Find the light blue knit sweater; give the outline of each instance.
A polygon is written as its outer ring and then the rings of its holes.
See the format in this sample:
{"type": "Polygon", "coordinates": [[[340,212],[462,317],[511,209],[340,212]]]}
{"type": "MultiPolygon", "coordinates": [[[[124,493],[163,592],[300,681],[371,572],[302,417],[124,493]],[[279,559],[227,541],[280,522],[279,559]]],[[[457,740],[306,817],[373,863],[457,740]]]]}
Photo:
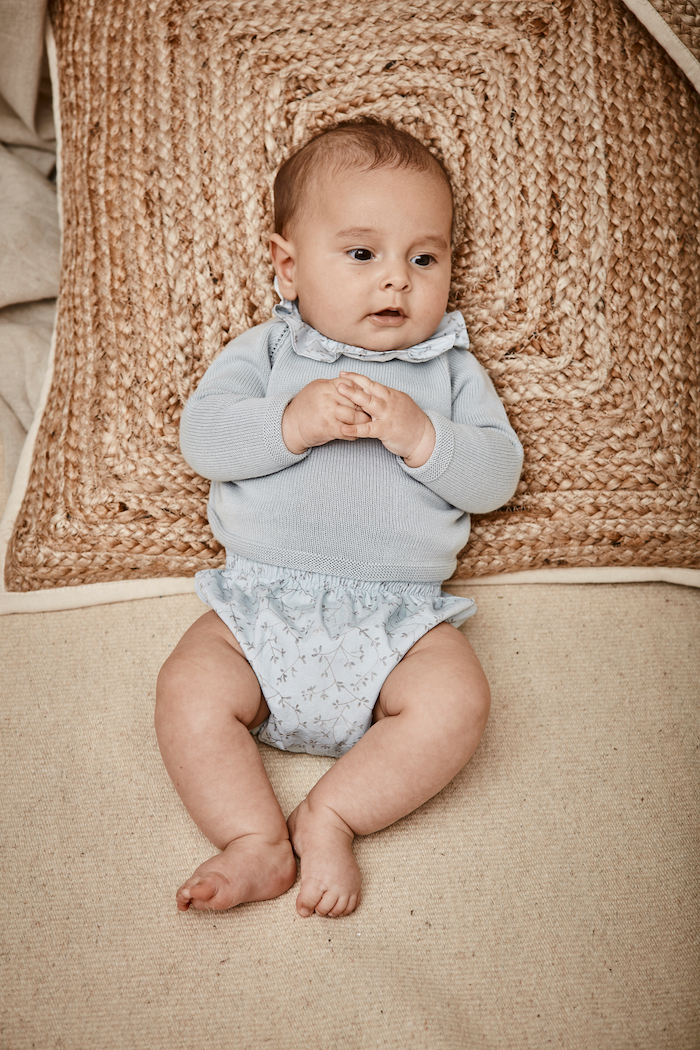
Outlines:
{"type": "Polygon", "coordinates": [[[180,433],[183,455],[196,471],[212,481],[208,511],[213,533],[229,552],[269,564],[370,581],[441,581],[454,573],[457,553],[467,544],[471,513],[484,513],[498,508],[514,494],[522,464],[522,449],[487,373],[465,347],[468,343],[461,315],[451,314],[459,320],[465,338],[419,362],[385,354],[377,361],[366,351],[345,357],[342,344],[336,344],[337,356],[327,352],[328,339],[321,354],[314,354],[314,342],[285,321],[276,319],[249,330],[228,344],[210,367],[184,409],[180,433]],[[280,422],[286,405],[301,388],[317,378],[336,378],[341,370],[355,371],[410,395],[431,419],[437,436],[434,451],[425,465],[412,469],[375,439],[335,440],[296,456],[284,446],[280,422]]]}

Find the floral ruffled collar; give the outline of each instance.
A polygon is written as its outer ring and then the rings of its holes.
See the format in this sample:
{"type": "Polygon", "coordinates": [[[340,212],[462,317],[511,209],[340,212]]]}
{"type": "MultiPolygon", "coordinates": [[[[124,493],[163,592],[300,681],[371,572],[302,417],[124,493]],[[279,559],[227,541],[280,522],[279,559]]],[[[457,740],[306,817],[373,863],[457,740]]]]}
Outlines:
{"type": "Polygon", "coordinates": [[[273,313],[288,325],[294,350],[298,355],[326,362],[332,362],[343,356],[358,359],[369,359],[380,362],[398,359],[413,362],[423,362],[439,356],[454,346],[465,349],[469,347],[469,340],[463,316],[459,311],[447,312],[436,330],[427,340],[405,349],[379,352],[360,347],[351,346],[322,335],[302,320],[296,303],[283,299],[274,308],[273,313]]]}

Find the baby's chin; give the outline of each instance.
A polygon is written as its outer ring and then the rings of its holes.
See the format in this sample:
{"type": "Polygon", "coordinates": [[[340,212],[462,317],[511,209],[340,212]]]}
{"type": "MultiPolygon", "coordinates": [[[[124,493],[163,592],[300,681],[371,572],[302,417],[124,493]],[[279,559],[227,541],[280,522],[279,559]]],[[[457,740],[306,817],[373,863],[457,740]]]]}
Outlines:
{"type": "Polygon", "coordinates": [[[429,330],[406,323],[400,326],[386,326],[375,325],[371,322],[366,322],[358,326],[346,329],[338,327],[335,331],[321,332],[326,336],[346,345],[359,347],[368,351],[382,353],[403,350],[427,340],[434,333],[436,325],[429,330]]]}

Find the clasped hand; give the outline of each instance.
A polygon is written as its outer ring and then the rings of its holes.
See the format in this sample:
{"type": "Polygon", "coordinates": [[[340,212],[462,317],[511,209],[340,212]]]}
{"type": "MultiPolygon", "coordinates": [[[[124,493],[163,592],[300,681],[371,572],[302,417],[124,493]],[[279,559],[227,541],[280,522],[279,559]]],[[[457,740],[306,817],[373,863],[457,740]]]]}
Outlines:
{"type": "Polygon", "coordinates": [[[352,441],[362,438],[378,438],[391,453],[402,457],[409,467],[422,466],[431,455],[435,442],[435,431],[429,418],[410,396],[401,391],[380,384],[363,375],[342,371],[337,379],[313,381],[303,388],[288,405],[282,420],[283,439],[290,451],[299,454],[309,448],[337,439],[352,441]]]}

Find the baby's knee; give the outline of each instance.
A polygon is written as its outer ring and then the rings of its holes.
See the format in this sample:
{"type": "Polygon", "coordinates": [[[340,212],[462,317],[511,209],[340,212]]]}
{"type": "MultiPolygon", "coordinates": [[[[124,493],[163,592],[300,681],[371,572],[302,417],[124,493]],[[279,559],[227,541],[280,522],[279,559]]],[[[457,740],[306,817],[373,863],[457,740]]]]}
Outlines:
{"type": "Polygon", "coordinates": [[[441,721],[444,732],[454,736],[454,740],[479,739],[483,733],[489,717],[491,702],[491,694],[488,681],[481,667],[477,664],[463,680],[456,683],[452,690],[445,690],[441,721]]]}
{"type": "Polygon", "coordinates": [[[160,670],[156,682],[156,703],[167,701],[178,691],[183,681],[187,676],[187,666],[176,649],[165,661],[160,670]]]}
{"type": "Polygon", "coordinates": [[[202,616],[187,630],[163,664],[158,675],[156,686],[156,702],[162,705],[191,694],[203,677],[208,677],[211,664],[221,646],[222,623],[215,613],[207,613],[202,616]]]}
{"type": "Polygon", "coordinates": [[[469,696],[468,705],[468,716],[475,729],[482,733],[487,723],[491,705],[491,693],[488,681],[482,670],[479,680],[475,682],[469,696]]]}
{"type": "Polygon", "coordinates": [[[164,720],[170,717],[174,709],[180,706],[183,700],[190,692],[188,685],[191,674],[189,663],[176,649],[166,660],[160,670],[156,682],[155,726],[157,731],[164,720]]]}
{"type": "Polygon", "coordinates": [[[156,684],[156,698],[154,716],[154,725],[158,740],[167,739],[174,731],[192,733],[200,731],[217,731],[216,711],[203,692],[202,671],[197,662],[187,650],[176,649],[167,659],[159,672],[156,684]]]}
{"type": "Polygon", "coordinates": [[[260,724],[269,713],[262,699],[259,682],[231,633],[214,614],[213,620],[206,613],[186,633],[162,666],[157,679],[155,713],[156,733],[173,725],[186,726],[193,731],[218,731],[222,719],[236,719],[248,727],[260,724]]]}
{"type": "Polygon", "coordinates": [[[435,651],[435,663],[439,662],[441,673],[439,681],[442,687],[442,695],[446,706],[445,717],[448,722],[452,719],[462,723],[485,726],[490,711],[491,695],[489,684],[485,673],[471,645],[462,632],[441,624],[445,628],[443,641],[449,643],[444,650],[435,651]]]}

